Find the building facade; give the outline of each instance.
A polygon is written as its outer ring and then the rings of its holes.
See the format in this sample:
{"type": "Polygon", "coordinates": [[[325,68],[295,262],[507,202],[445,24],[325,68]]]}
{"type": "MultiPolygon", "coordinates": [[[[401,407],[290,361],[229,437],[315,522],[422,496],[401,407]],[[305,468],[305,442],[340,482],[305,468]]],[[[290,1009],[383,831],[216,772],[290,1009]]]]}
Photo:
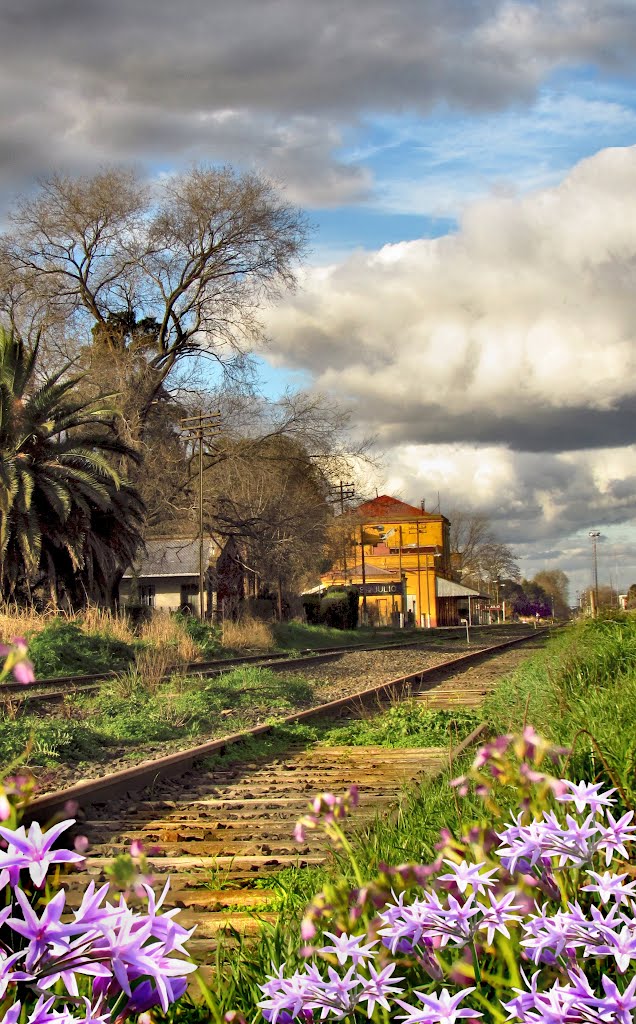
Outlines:
{"type": "MultiPolygon", "coordinates": [[[[159,610],[170,612],[187,609],[199,616],[199,569],[200,549],[199,540],[190,538],[157,538],[146,540],[144,551],[137,558],[134,566],[127,570],[122,579],[119,590],[120,605],[141,604],[159,610]]],[[[214,579],[214,569],[220,549],[214,540],[206,538],[204,542],[204,565],[205,613],[209,615],[215,598],[214,579]]]]}
{"type": "Polygon", "coordinates": [[[359,590],[363,617],[372,624],[408,624],[430,628],[439,625],[439,614],[436,581],[437,577],[450,578],[450,524],[447,518],[439,513],[430,513],[385,494],[362,504],[350,515],[351,527],[342,544],[342,554],[329,572],[320,577],[323,585],[350,585],[359,590]]]}

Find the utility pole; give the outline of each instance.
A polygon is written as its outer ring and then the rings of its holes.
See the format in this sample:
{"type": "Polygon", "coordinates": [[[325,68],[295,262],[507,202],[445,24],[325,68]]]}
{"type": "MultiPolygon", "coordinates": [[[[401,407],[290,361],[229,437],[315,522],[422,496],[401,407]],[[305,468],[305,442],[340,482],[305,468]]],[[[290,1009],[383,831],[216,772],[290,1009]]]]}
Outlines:
{"type": "Polygon", "coordinates": [[[361,543],[360,541],[361,553],[362,587],[363,625],[367,626],[367,605],[366,582],[366,572],[364,546],[364,526],[361,524],[360,531],[361,543]]]}
{"type": "Polygon", "coordinates": [[[203,464],[204,440],[208,441],[220,434],[220,422],[221,414],[219,410],[205,415],[201,410],[196,416],[182,418],[180,422],[185,433],[193,440],[198,441],[199,483],[198,503],[199,533],[199,617],[202,622],[205,618],[205,605],[204,601],[205,587],[204,579],[205,575],[204,558],[203,515],[203,464]]]}
{"type": "Polygon", "coordinates": [[[595,601],[594,602],[594,618],[598,615],[599,602],[598,583],[597,550],[597,540],[601,536],[600,531],[596,530],[588,532],[592,541],[593,553],[593,584],[595,601]]]}
{"type": "MultiPolygon", "coordinates": [[[[339,502],[340,506],[341,515],[344,516],[345,510],[345,503],[353,498],[355,493],[355,487],[353,483],[341,480],[332,489],[334,492],[334,498],[339,502]]],[[[344,582],[346,586],[347,566],[347,537],[343,533],[343,572],[344,582]]]]}

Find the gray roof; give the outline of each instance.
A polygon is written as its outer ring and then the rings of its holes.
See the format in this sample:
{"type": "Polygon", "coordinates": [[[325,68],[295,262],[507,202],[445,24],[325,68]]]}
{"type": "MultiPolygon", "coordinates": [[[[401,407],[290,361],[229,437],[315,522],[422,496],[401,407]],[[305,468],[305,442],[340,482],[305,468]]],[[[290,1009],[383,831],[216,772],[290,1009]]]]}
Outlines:
{"type": "MultiPolygon", "coordinates": [[[[126,571],[123,578],[128,579],[135,577],[142,579],[160,577],[196,577],[199,573],[199,539],[183,538],[181,539],[151,539],[146,541],[146,551],[141,553],[136,560],[134,566],[126,571]]],[[[204,568],[214,561],[219,552],[216,543],[208,538],[204,538],[204,568]]]]}
{"type": "Polygon", "coordinates": [[[486,596],[461,584],[446,579],[442,577],[436,577],[436,592],[438,597],[470,597],[488,599],[486,596]]]}

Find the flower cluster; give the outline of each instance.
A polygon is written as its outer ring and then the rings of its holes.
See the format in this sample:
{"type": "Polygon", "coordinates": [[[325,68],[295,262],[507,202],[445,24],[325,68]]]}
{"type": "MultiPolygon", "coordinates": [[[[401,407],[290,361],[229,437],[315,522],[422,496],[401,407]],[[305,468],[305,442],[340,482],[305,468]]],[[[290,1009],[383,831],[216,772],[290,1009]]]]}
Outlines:
{"type": "Polygon", "coordinates": [[[309,813],[300,818],[295,826],[294,835],[296,841],[301,842],[305,841],[307,831],[315,830],[321,825],[329,837],[338,845],[341,841],[340,831],[337,827],[337,823],[345,819],[358,804],[358,791],[356,786],[351,786],[344,796],[336,796],[330,793],[323,793],[315,797],[309,805],[309,813]]]}
{"type": "Polygon", "coordinates": [[[542,803],[550,793],[557,794],[562,790],[562,782],[544,770],[546,761],[555,764],[567,750],[550,743],[536,733],[532,726],[526,726],[520,736],[510,734],[500,735],[479,749],[468,774],[457,778],[451,783],[461,796],[466,795],[472,783],[477,795],[483,799],[489,809],[495,813],[500,811],[497,801],[498,790],[513,785],[519,794],[519,805],[522,810],[527,810],[542,803]]]}
{"type": "MultiPolygon", "coordinates": [[[[261,1012],[271,1024],[371,1016],[377,1005],[390,1018],[409,1024],[452,1024],[459,1020],[478,1020],[487,1009],[486,1018],[533,1024],[632,1024],[636,1019],[636,872],[626,862],[636,835],[632,812],[614,813],[615,791],[599,784],[556,779],[538,773],[537,783],[550,793],[553,807],[531,817],[528,806],[485,840],[464,844],[464,857],[458,855],[459,844],[450,844],[434,865],[412,870],[408,887],[392,893],[368,927],[324,933],[330,943],[310,951],[315,959],[287,978],[283,967],[262,985],[261,1012]]],[[[543,757],[548,747],[527,731],[519,743],[543,757]]],[[[494,760],[514,742],[506,737],[495,751],[494,760]]],[[[493,760],[492,748],[478,755],[483,766],[493,760]]],[[[322,795],[320,809],[337,805],[322,795]]]]}
{"type": "Polygon", "coordinates": [[[0,826],[6,849],[0,852],[0,888],[8,896],[6,908],[0,912],[0,1024],[14,1024],[19,1019],[30,1024],[109,1024],[158,1005],[164,1010],[185,992],[187,975],[196,968],[186,957],[185,943],[192,934],[174,921],[176,910],[160,912],[168,890],[168,883],[158,900],[150,886],[145,886],[145,912],[130,909],[122,895],[110,902],[108,882],[97,889],[91,881],[76,910],[67,906],[67,894],[62,888],[49,899],[46,889],[47,873],[52,865],[80,863],[84,858],[77,852],[54,848],[54,843],[75,822],[67,819],[43,833],[37,823],[11,830],[0,826]]]}

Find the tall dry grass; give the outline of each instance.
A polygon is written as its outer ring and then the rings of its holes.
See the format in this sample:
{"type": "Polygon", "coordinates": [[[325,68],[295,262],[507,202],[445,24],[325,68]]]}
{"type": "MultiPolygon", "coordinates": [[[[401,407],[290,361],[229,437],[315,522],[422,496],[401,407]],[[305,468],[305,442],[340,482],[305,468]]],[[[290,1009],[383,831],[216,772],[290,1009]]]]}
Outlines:
{"type": "Polygon", "coordinates": [[[88,606],[82,613],[75,616],[66,616],[72,621],[77,622],[85,633],[105,635],[126,643],[135,642],[136,636],[130,622],[125,615],[116,614],[107,609],[100,608],[96,606],[88,606]]]}
{"type": "Polygon", "coordinates": [[[96,606],[90,606],[75,615],[58,610],[39,612],[31,608],[21,608],[14,605],[8,604],[0,607],[0,642],[8,640],[15,636],[39,634],[52,620],[61,618],[76,623],[85,634],[106,636],[130,644],[140,641],[149,647],[172,651],[172,662],[176,664],[200,660],[200,650],[182,623],[165,612],[155,612],[150,620],[144,624],[136,631],[127,617],[96,606]]]}
{"type": "Polygon", "coordinates": [[[41,632],[50,620],[55,617],[55,613],[39,613],[32,609],[26,608],[20,608],[11,604],[0,606],[0,641],[5,642],[16,636],[32,635],[41,632]]]}
{"type": "Polygon", "coordinates": [[[250,649],[267,650],[274,647],[275,641],[271,626],[261,620],[249,617],[245,617],[236,622],[228,620],[224,622],[221,642],[224,647],[236,649],[250,649]]]}
{"type": "Polygon", "coordinates": [[[200,659],[200,651],[198,646],[187,631],[184,624],[165,612],[155,612],[150,620],[142,624],[139,630],[138,637],[141,641],[151,647],[159,649],[168,649],[173,651],[173,662],[181,661],[186,663],[195,661],[200,659]]]}

